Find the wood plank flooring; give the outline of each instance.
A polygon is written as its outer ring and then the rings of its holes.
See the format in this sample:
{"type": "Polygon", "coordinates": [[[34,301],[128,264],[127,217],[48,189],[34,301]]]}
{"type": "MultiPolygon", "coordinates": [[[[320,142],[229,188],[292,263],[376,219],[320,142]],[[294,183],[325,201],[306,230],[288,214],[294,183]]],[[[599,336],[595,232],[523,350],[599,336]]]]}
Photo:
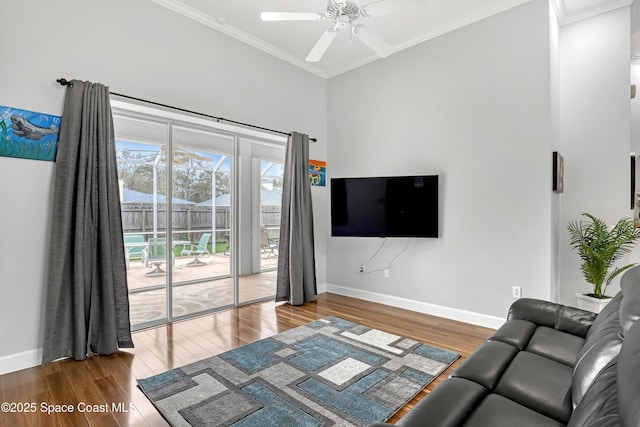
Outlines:
{"type": "Polygon", "coordinates": [[[420,399],[442,380],[492,333],[490,329],[333,294],[320,294],[316,302],[293,308],[287,304],[259,303],[133,333],[136,349],[122,351],[112,356],[98,356],[79,362],[68,359],[0,376],[0,403],[7,402],[19,413],[0,411],[0,426],[164,426],[168,425],[155,408],[137,388],[135,378],[143,378],[199,360],[284,331],[330,315],[336,316],[378,329],[458,352],[463,357],[389,421],[395,422],[420,399]]]}

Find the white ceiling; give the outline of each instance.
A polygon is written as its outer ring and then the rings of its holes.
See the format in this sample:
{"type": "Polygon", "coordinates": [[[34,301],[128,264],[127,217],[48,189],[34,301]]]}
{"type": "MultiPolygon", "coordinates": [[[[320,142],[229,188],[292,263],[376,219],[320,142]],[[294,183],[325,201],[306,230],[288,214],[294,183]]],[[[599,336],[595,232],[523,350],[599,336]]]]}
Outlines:
{"type": "MultiPolygon", "coordinates": [[[[305,62],[305,58],[318,39],[332,25],[329,21],[275,22],[263,22],[260,18],[261,11],[278,12],[325,12],[328,0],[229,0],[149,0],[155,3],[260,49],[324,78],[329,78],[378,59],[376,54],[356,38],[350,39],[348,31],[341,31],[321,60],[316,63],[305,62]]],[[[383,0],[391,10],[386,15],[361,18],[357,22],[364,24],[391,44],[396,52],[527,2],[531,0],[383,0]]],[[[633,0],[551,0],[561,23],[566,24],[631,4],[633,0]]],[[[373,2],[374,0],[351,0],[362,5],[373,2]]]]}

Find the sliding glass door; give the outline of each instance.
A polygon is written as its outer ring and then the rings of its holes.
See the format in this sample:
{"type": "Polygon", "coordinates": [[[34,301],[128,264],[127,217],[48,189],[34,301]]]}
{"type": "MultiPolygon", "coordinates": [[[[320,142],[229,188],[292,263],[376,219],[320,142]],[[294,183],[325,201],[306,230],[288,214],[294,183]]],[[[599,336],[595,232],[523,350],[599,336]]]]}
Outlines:
{"type": "Polygon", "coordinates": [[[183,126],[172,126],[172,175],[171,179],[173,192],[172,215],[172,244],[175,261],[172,271],[172,315],[177,318],[227,306],[234,306],[234,286],[231,270],[230,238],[232,229],[231,218],[231,178],[234,137],[201,129],[188,128],[183,126]]]}
{"type": "Polygon", "coordinates": [[[282,194],[284,147],[249,138],[244,137],[239,139],[240,160],[239,165],[241,188],[238,209],[242,225],[239,238],[241,243],[238,254],[238,300],[240,304],[272,298],[275,294],[280,218],[280,210],[282,194]]]}
{"type": "Polygon", "coordinates": [[[260,183],[259,215],[260,233],[260,272],[276,271],[277,267],[278,251],[280,231],[281,209],[282,199],[284,166],[280,159],[272,160],[265,160],[261,159],[259,165],[260,183]]]}
{"type": "Polygon", "coordinates": [[[130,301],[132,328],[137,329],[219,309],[270,298],[275,294],[275,272],[279,231],[279,210],[282,182],[281,174],[284,151],[282,143],[221,129],[201,120],[192,123],[185,117],[180,118],[128,111],[115,108],[114,118],[130,301]]]}
{"type": "Polygon", "coordinates": [[[153,248],[154,256],[150,256],[148,243],[166,239],[166,167],[164,151],[167,145],[167,137],[166,124],[137,118],[114,115],[114,124],[117,136],[116,145],[118,166],[127,276],[131,306],[136,309],[130,311],[132,324],[136,325],[167,321],[168,317],[166,283],[166,257],[161,255],[161,249],[153,248]]]}

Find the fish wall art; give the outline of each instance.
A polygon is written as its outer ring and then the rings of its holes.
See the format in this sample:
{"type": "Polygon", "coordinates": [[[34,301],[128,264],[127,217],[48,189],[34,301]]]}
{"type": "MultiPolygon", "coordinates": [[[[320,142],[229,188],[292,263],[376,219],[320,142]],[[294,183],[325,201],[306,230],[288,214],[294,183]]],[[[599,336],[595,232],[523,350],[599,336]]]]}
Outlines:
{"type": "Polygon", "coordinates": [[[8,107],[0,106],[0,156],[49,161],[55,161],[57,149],[61,117],[8,107]]]}

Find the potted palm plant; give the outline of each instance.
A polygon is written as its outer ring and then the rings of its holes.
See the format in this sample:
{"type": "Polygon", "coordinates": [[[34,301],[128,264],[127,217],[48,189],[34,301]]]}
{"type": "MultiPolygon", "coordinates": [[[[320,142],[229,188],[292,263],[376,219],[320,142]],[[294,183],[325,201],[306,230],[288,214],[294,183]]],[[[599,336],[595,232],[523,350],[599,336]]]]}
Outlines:
{"type": "Polygon", "coordinates": [[[636,228],[631,220],[627,218],[620,219],[615,226],[610,227],[602,220],[588,213],[583,213],[582,216],[586,217],[587,221],[571,221],[567,227],[570,234],[570,245],[576,249],[582,262],[581,270],[586,281],[592,285],[592,292],[588,294],[576,294],[578,301],[578,307],[592,311],[599,312],[611,298],[605,294],[607,288],[615,277],[636,264],[631,264],[620,266],[615,266],[625,253],[630,252],[640,235],[640,229],[636,228]]]}

